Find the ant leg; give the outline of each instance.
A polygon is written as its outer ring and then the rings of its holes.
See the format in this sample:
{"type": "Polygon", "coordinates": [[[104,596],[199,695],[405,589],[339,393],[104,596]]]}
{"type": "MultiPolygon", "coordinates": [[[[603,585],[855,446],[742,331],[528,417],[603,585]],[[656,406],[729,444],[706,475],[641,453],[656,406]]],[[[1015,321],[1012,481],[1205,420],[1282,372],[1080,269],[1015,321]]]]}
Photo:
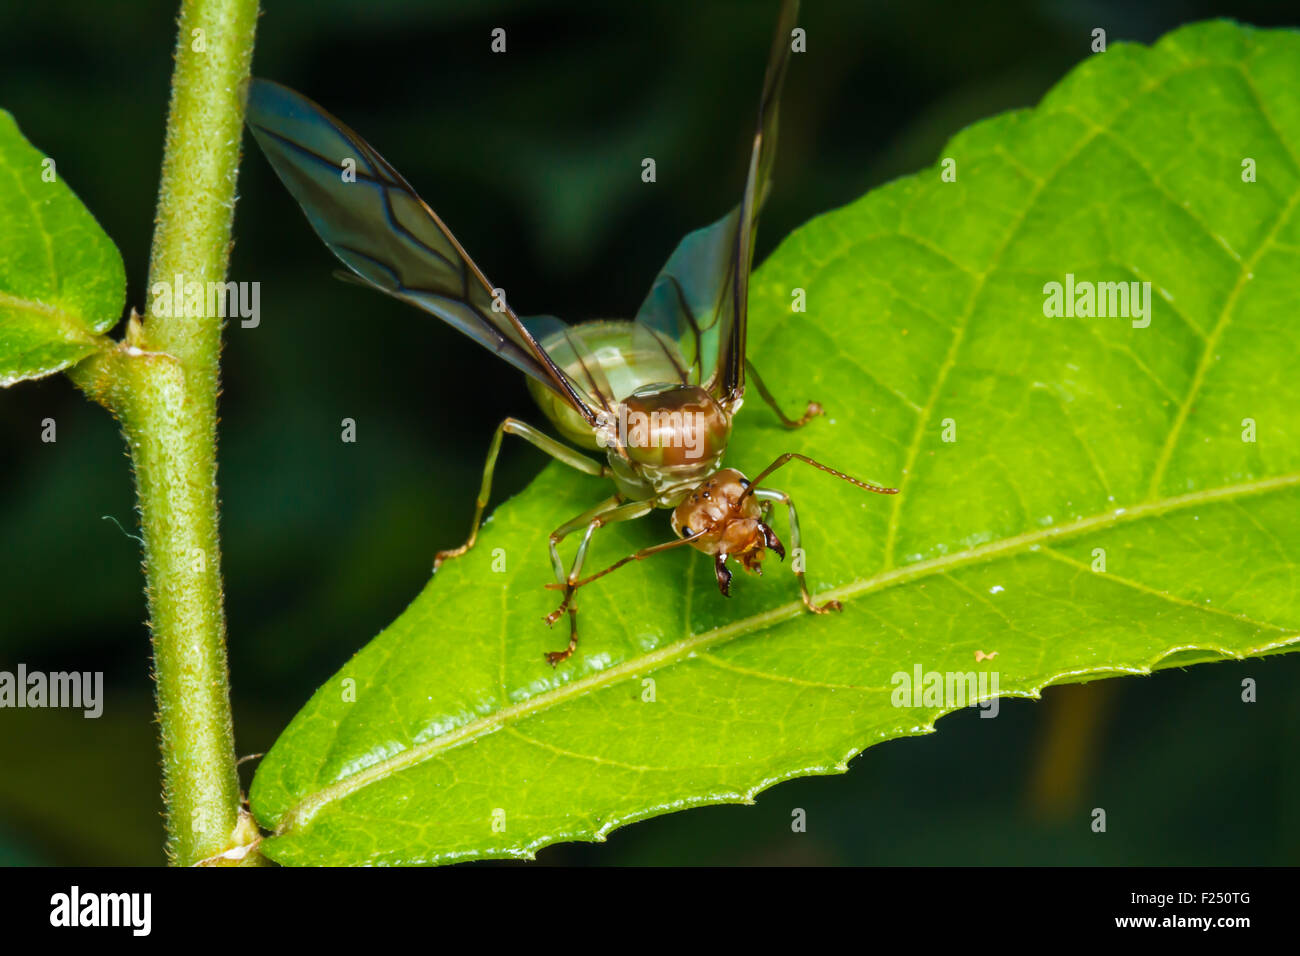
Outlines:
{"type": "Polygon", "coordinates": [[[576,648],[578,640],[576,609],[572,600],[591,539],[596,529],[607,524],[640,518],[654,510],[654,502],[650,500],[621,503],[618,497],[614,496],[591,510],[563,525],[550,535],[550,551],[556,578],[556,586],[564,591],[564,596],[559,606],[545,618],[551,626],[567,611],[570,619],[570,639],[566,650],[546,653],[546,659],[554,666],[569,657],[576,648]],[[559,541],[585,526],[586,530],[580,542],[570,570],[566,575],[558,550],[559,541]]]}
{"type": "Polygon", "coordinates": [[[650,556],[688,543],[698,537],[699,533],[689,537],[673,540],[642,549],[621,559],[602,570],[582,579],[558,584],[547,584],[548,588],[572,590],[585,586],[633,561],[639,561],[650,556]]]}
{"type": "Polygon", "coordinates": [[[550,626],[567,610],[569,594],[566,589],[568,576],[558,550],[558,545],[573,532],[583,528],[587,529],[579,549],[580,553],[585,554],[585,548],[593,532],[599,517],[621,506],[621,502],[618,496],[614,495],[556,529],[549,537],[549,551],[557,585],[546,585],[566,590],[566,598],[559,608],[545,619],[550,626]]]}
{"type": "Polygon", "coordinates": [[[490,495],[494,470],[504,434],[512,434],[524,439],[551,457],[580,471],[595,476],[601,477],[609,475],[608,466],[592,460],[550,437],[536,428],[513,418],[506,418],[496,429],[489,449],[471,530],[468,539],[459,547],[437,552],[433,567],[435,573],[443,561],[463,555],[474,545],[490,495]]]}
{"type": "Polygon", "coordinates": [[[839,610],[841,606],[838,601],[832,600],[820,606],[814,604],[808,591],[800,558],[802,554],[802,545],[796,509],[789,494],[773,489],[762,489],[758,487],[760,482],[788,462],[797,459],[866,490],[882,494],[896,494],[899,490],[870,484],[851,477],[799,453],[784,453],[756,477],[741,496],[740,501],[751,494],[759,500],[786,503],[788,510],[792,547],[796,553],[792,566],[799,580],[802,600],[811,612],[818,613],[839,610]]]}
{"type": "Polygon", "coordinates": [[[795,506],[791,498],[787,493],[774,489],[759,489],[754,492],[754,497],[765,502],[781,502],[787,506],[793,559],[791,563],[792,568],[797,577],[803,602],[810,611],[818,614],[841,610],[842,606],[839,601],[832,599],[821,605],[814,603],[808,590],[803,567],[805,553],[802,549],[801,533],[795,506]]]}
{"type": "Polygon", "coordinates": [[[804,413],[799,419],[790,419],[782,410],[774,397],[766,386],[752,362],[746,360],[746,369],[762,399],[774,410],[781,422],[786,428],[793,429],[803,427],[814,417],[823,414],[824,410],[818,402],[812,401],[808,403],[804,413]]]}

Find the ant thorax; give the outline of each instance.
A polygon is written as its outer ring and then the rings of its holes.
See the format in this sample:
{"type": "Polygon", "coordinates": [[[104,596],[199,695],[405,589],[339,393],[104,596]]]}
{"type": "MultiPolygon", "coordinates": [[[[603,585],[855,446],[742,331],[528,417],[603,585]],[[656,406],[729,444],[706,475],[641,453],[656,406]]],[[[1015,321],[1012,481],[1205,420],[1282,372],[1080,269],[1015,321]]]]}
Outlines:
{"type": "Polygon", "coordinates": [[[637,499],[656,498],[661,506],[675,505],[695,485],[719,468],[730,434],[730,417],[705,389],[694,385],[666,384],[641,387],[619,403],[613,415],[603,414],[596,433],[598,442],[608,448],[609,462],[622,494],[637,499]]]}
{"type": "Polygon", "coordinates": [[[658,508],[672,508],[688,496],[704,477],[716,472],[722,460],[722,452],[695,465],[677,466],[652,466],[638,464],[626,457],[619,448],[609,448],[607,459],[613,480],[620,495],[626,500],[653,500],[658,508]]]}

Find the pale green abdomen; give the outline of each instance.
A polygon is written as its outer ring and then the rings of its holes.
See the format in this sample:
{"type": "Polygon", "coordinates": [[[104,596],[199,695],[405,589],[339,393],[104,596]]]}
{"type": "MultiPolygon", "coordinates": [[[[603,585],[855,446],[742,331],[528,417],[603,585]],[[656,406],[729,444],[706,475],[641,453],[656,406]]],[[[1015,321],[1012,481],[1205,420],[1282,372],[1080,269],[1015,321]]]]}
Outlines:
{"type": "MultiPolygon", "coordinates": [[[[682,382],[681,367],[660,343],[634,322],[623,320],[606,320],[581,323],[546,337],[541,344],[552,359],[581,390],[587,392],[594,403],[597,388],[612,404],[620,402],[641,386],[682,382]]],[[[590,426],[549,389],[529,377],[527,384],[536,402],[566,440],[586,449],[597,450],[600,446],[590,426]]]]}

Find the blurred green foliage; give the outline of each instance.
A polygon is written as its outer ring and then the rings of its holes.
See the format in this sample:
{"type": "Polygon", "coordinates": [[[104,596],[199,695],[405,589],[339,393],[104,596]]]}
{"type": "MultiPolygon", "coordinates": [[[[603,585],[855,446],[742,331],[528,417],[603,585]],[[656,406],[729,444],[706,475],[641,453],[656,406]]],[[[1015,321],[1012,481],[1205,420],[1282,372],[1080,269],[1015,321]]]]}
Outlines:
{"type": "MultiPolygon", "coordinates": [[[[737,193],[772,16],[767,5],[742,0],[624,5],[595,2],[267,0],[254,70],[301,90],[362,131],[416,186],[520,311],[579,319],[632,312],[677,238],[727,210],[737,193]],[[658,184],[639,182],[639,158],[657,157],[658,184]],[[488,32],[507,28],[508,54],[490,55],[488,32]]],[[[261,327],[227,329],[220,445],[224,551],[236,728],[240,753],[264,751],[317,685],[400,612],[427,579],[433,551],[463,538],[490,429],[507,413],[537,420],[520,376],[450,330],[375,294],[330,279],[334,264],[255,150],[243,167],[231,279],[261,281],[261,327]],[[358,421],[359,443],[338,442],[341,418],[358,421]]],[[[615,834],[607,845],[553,847],[542,861],[605,863],[1094,863],[1293,864],[1300,859],[1299,658],[1292,656],[1049,691],[1042,703],[1005,702],[1000,720],[947,717],[935,735],[870,749],[845,777],[791,781],[761,796],[756,807],[715,807],[656,819],[615,834]],[[1087,812],[1108,807],[1109,834],[1088,832],[1087,812]],[[1238,704],[1244,676],[1260,680],[1260,703],[1238,704]],[[791,808],[808,810],[809,833],[790,833],[791,808]]],[[[0,393],[0,668],[104,670],[108,703],[98,722],[65,712],[0,711],[0,863],[161,863],[161,807],[138,546],[103,515],[135,531],[129,466],[114,422],[60,376],[0,393]],[[58,443],[40,443],[40,421],[57,419],[58,443]]],[[[759,233],[759,260],[796,224],[928,162],[961,126],[1004,109],[1030,105],[1088,51],[1091,29],[1147,43],[1182,22],[1224,14],[1266,27],[1295,21],[1286,4],[1186,2],[835,3],[805,3],[810,59],[787,86],[775,187],[759,233]]],[[[126,260],[129,302],[141,308],[174,39],[174,2],[54,0],[0,8],[5,54],[0,100],[97,217],[126,260]]],[[[498,494],[515,493],[541,468],[541,455],[513,448],[498,469],[498,494]]]]}

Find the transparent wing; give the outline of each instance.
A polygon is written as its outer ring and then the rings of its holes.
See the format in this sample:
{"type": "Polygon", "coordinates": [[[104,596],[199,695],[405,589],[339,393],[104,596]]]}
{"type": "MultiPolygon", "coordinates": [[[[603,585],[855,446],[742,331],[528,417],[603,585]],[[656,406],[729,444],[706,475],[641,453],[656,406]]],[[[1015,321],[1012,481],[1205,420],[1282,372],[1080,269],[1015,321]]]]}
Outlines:
{"type": "Polygon", "coordinates": [[[521,320],[526,328],[538,341],[543,343],[548,355],[552,356],[589,405],[612,414],[616,411],[619,397],[608,379],[603,362],[594,354],[574,328],[555,316],[526,317],[521,320]]]}
{"type": "Polygon", "coordinates": [[[351,271],[371,286],[437,316],[556,392],[593,426],[597,418],[575,386],[528,331],[502,297],[494,298],[493,287],[440,219],[392,166],[355,132],[307,98],[277,83],[253,78],[247,88],[247,124],[276,173],[303,209],[316,234],[351,271]]]}
{"type": "Polygon", "coordinates": [[[740,204],[721,220],[685,236],[656,278],[635,319],[658,338],[673,341],[682,357],[688,381],[704,385],[721,401],[735,401],[743,393],[748,286],[757,214],[768,192],[776,148],[779,100],[791,54],[791,35],[798,17],[798,0],[783,0],[765,77],[745,189],[740,204]]]}

